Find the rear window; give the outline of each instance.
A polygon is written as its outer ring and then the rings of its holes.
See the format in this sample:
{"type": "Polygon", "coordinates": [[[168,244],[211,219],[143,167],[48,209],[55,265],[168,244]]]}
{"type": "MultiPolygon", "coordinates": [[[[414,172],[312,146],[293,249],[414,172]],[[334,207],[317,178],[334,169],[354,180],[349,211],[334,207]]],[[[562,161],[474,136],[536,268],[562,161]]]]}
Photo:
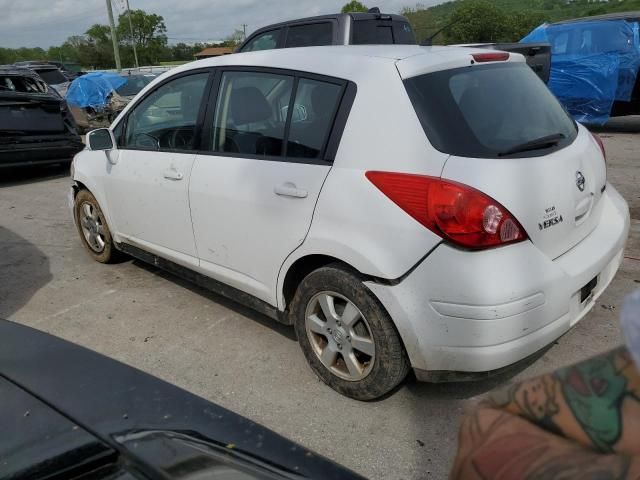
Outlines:
{"type": "Polygon", "coordinates": [[[333,24],[330,22],[324,22],[322,23],[318,23],[302,25],[298,25],[289,27],[286,39],[286,47],[297,47],[316,46],[331,45],[333,42],[333,24]]]}
{"type": "Polygon", "coordinates": [[[353,22],[352,40],[352,44],[356,45],[373,44],[415,44],[416,42],[414,33],[410,26],[407,22],[384,20],[370,19],[372,20],[357,20],[353,22]]]}
{"type": "Polygon", "coordinates": [[[445,153],[462,157],[495,158],[505,156],[517,156],[522,157],[541,156],[569,145],[577,137],[577,126],[546,86],[525,63],[506,63],[502,64],[478,65],[427,74],[405,80],[405,86],[428,139],[435,148],[445,153]],[[546,137],[554,137],[558,141],[555,145],[508,154],[511,149],[546,137]]]}
{"type": "Polygon", "coordinates": [[[41,70],[35,70],[38,74],[47,84],[51,85],[55,85],[64,83],[68,81],[66,77],[57,69],[45,69],[41,70]]]}
{"type": "Polygon", "coordinates": [[[0,91],[4,91],[26,93],[46,93],[47,89],[46,84],[32,77],[28,77],[8,75],[6,76],[0,74],[0,91]]]}

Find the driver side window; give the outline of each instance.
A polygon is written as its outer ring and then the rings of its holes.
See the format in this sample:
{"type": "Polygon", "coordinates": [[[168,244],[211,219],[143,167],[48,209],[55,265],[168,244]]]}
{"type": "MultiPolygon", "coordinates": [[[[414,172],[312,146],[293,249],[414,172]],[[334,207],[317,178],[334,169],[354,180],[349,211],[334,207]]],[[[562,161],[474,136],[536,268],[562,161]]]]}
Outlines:
{"type": "Polygon", "coordinates": [[[198,116],[200,110],[209,73],[200,73],[179,78],[162,85],[134,107],[128,117],[122,148],[162,151],[187,150],[195,149],[195,133],[198,116]]]}

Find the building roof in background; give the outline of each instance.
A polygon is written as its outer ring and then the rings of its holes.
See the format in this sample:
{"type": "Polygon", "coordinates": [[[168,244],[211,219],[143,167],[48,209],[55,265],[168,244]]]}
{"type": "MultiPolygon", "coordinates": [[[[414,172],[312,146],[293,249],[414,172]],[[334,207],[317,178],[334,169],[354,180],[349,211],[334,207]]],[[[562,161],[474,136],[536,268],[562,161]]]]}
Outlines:
{"type": "Polygon", "coordinates": [[[225,55],[233,53],[233,49],[229,47],[210,47],[204,49],[200,52],[194,55],[197,57],[208,57],[225,55]]]}

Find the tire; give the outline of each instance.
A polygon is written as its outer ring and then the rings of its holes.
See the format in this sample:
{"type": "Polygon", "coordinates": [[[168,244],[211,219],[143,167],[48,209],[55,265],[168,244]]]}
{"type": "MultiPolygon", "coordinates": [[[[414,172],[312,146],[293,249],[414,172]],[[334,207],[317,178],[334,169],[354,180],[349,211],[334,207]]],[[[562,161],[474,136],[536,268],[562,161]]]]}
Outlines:
{"type": "Polygon", "coordinates": [[[409,364],[403,344],[389,315],[375,296],[364,284],[359,274],[339,264],[331,264],[311,272],[299,285],[291,305],[290,311],[300,346],[312,370],[329,386],[343,395],[362,401],[374,400],[388,393],[404,380],[409,370],[409,364]]]}
{"type": "Polygon", "coordinates": [[[87,190],[80,190],[77,194],[74,201],[74,218],[81,241],[92,258],[96,261],[102,263],[114,263],[122,259],[122,254],[116,249],[105,217],[95,197],[87,190]]]}

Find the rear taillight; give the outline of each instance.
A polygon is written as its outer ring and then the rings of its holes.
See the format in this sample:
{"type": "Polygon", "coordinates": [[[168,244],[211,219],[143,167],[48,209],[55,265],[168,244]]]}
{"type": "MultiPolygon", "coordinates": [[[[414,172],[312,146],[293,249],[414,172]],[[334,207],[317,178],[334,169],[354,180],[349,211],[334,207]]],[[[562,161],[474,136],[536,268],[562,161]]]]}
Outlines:
{"type": "Polygon", "coordinates": [[[418,222],[436,234],[462,247],[474,249],[481,249],[523,241],[529,237],[517,220],[501,205],[490,197],[475,189],[466,185],[434,177],[411,174],[369,171],[365,176],[384,194],[418,222]]]}
{"type": "Polygon", "coordinates": [[[596,142],[599,146],[603,155],[605,162],[607,161],[606,151],[602,140],[600,136],[595,133],[591,133],[591,134],[596,142]]]}
{"type": "Polygon", "coordinates": [[[484,53],[472,54],[473,59],[477,62],[480,63],[490,62],[505,61],[509,60],[510,56],[509,52],[493,52],[491,53],[484,53]]]}

